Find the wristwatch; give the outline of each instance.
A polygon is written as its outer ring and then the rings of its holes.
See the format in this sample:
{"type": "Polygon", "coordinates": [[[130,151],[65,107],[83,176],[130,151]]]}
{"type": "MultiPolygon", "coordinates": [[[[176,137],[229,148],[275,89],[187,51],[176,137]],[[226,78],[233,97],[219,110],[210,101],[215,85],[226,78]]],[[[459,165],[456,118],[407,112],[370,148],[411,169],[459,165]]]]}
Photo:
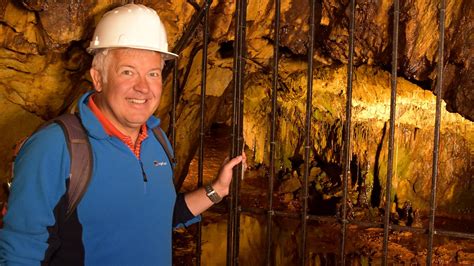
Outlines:
{"type": "Polygon", "coordinates": [[[222,199],[222,198],[214,189],[211,185],[205,185],[205,189],[207,197],[215,204],[219,203],[222,199]]]}

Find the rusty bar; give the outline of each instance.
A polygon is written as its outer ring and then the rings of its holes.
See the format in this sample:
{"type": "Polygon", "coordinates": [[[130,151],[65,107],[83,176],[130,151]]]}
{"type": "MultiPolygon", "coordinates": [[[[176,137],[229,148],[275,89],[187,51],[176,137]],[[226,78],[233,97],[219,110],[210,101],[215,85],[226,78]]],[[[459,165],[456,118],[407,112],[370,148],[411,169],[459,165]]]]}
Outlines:
{"type": "MultiPolygon", "coordinates": [[[[203,3],[203,4],[197,13],[194,14],[189,25],[190,25],[183,34],[174,47],[173,46],[172,52],[179,55],[187,44],[188,44],[190,39],[193,37],[198,25],[200,24],[203,19],[204,14],[205,16],[206,3],[203,3]]],[[[167,77],[171,70],[168,66],[169,65],[166,65],[163,71],[163,77],[167,77]]],[[[207,0],[208,4],[207,5],[211,6],[212,0],[207,0]]]]}
{"type": "Polygon", "coordinates": [[[178,42],[173,48],[172,52],[177,54],[181,53],[192,37],[196,29],[203,20],[203,18],[205,15],[206,10],[206,6],[211,6],[212,0],[206,0],[202,5],[200,9],[197,13],[195,13],[189,24],[190,25],[179,40],[178,42]]]}
{"type": "MultiPolygon", "coordinates": [[[[451,237],[471,239],[474,240],[474,234],[443,230],[435,230],[434,233],[435,235],[451,237]]],[[[425,228],[394,225],[390,225],[392,230],[413,232],[423,234],[428,234],[429,230],[425,228]]],[[[333,216],[328,216],[308,215],[306,219],[313,221],[326,222],[331,223],[338,222],[339,217],[333,216]]],[[[361,226],[369,228],[384,228],[384,223],[367,222],[365,221],[352,220],[347,222],[349,224],[361,226]]],[[[294,212],[282,211],[274,210],[274,216],[279,217],[292,218],[297,219],[301,219],[301,214],[294,212]]],[[[251,207],[243,207],[241,211],[243,213],[247,213],[259,215],[264,215],[268,212],[265,208],[251,207]]],[[[213,209],[220,212],[224,212],[227,210],[222,207],[218,206],[214,206],[213,209]]]]}
{"type": "Polygon", "coordinates": [[[176,116],[177,96],[177,92],[179,84],[178,77],[178,70],[179,66],[178,65],[179,60],[180,59],[176,58],[173,61],[173,73],[172,94],[172,101],[171,122],[171,127],[170,125],[171,131],[171,142],[173,147],[176,147],[176,116]]]}
{"type": "Polygon", "coordinates": [[[305,140],[304,175],[303,202],[303,207],[301,219],[302,227],[302,235],[300,265],[305,265],[306,263],[307,228],[308,202],[308,182],[310,161],[311,139],[311,129],[312,107],[313,79],[313,68],[314,42],[315,20],[315,8],[316,6],[315,1],[310,0],[310,22],[309,37],[308,58],[307,87],[306,110],[306,117],[305,140]]]}
{"type": "MultiPolygon", "coordinates": [[[[237,146],[236,141],[237,132],[236,119],[236,115],[238,110],[237,99],[237,85],[239,77],[237,71],[239,63],[238,56],[239,48],[239,44],[238,40],[240,37],[239,25],[240,23],[240,12],[241,8],[240,1],[236,1],[236,6],[234,18],[235,22],[234,56],[233,61],[233,102],[232,131],[231,135],[232,139],[232,144],[231,148],[230,157],[233,157],[236,153],[237,146]]],[[[231,184],[230,192],[228,196],[228,205],[229,213],[228,217],[227,234],[227,242],[226,265],[229,266],[234,265],[233,261],[234,249],[234,217],[236,210],[234,205],[235,191],[236,184],[235,180],[237,176],[236,172],[234,170],[233,175],[233,180],[231,184]]]]}
{"type": "Polygon", "coordinates": [[[458,232],[443,230],[436,230],[435,229],[434,234],[442,236],[454,237],[459,238],[464,238],[474,240],[474,234],[473,234],[458,232]]]}
{"type": "Polygon", "coordinates": [[[394,0],[393,17],[392,63],[391,84],[391,94],[390,117],[389,145],[388,152],[387,178],[386,185],[385,207],[384,228],[383,251],[383,265],[387,265],[388,251],[388,240],[390,225],[391,192],[391,187],[393,172],[394,144],[396,112],[397,79],[398,57],[398,41],[399,19],[399,0],[394,0]]]}
{"type": "Polygon", "coordinates": [[[343,194],[342,215],[341,220],[342,226],[341,226],[340,257],[340,263],[345,266],[345,249],[346,231],[346,227],[348,222],[346,217],[347,213],[347,204],[348,182],[348,175],[350,171],[350,155],[351,151],[350,147],[351,141],[351,126],[352,96],[353,65],[354,49],[354,39],[355,17],[355,0],[351,0],[350,5],[350,11],[349,44],[349,56],[347,80],[346,119],[345,128],[343,160],[343,194]]]}
{"type": "MultiPolygon", "coordinates": [[[[204,31],[203,32],[203,41],[202,62],[201,66],[202,70],[201,81],[200,123],[199,153],[198,172],[198,182],[197,186],[202,188],[203,182],[204,158],[204,147],[205,125],[205,113],[206,109],[205,104],[206,90],[207,82],[206,84],[207,74],[207,60],[209,36],[209,13],[210,1],[206,1],[204,4],[205,10],[205,14],[203,22],[204,31]]],[[[196,265],[199,266],[201,265],[202,242],[202,222],[199,222],[196,243],[196,265]]]]}
{"type": "MultiPolygon", "coordinates": [[[[177,58],[173,60],[173,64],[169,64],[166,64],[163,70],[163,77],[167,77],[170,72],[170,67],[172,65],[173,69],[173,83],[172,100],[171,123],[171,134],[170,132],[172,146],[176,148],[176,110],[178,94],[179,82],[178,76],[179,64],[178,66],[179,59],[177,58]]],[[[204,3],[199,12],[194,15],[191,22],[189,27],[185,32],[173,49],[173,53],[180,54],[184,47],[189,41],[195,32],[197,27],[201,21],[205,11],[206,7],[206,3],[204,3]]],[[[212,3],[212,0],[208,0],[209,4],[212,3]]]]}
{"type": "Polygon", "coordinates": [[[436,92],[436,113],[435,118],[434,141],[433,154],[432,177],[432,187],[430,203],[429,239],[428,242],[427,265],[432,265],[433,246],[433,242],[435,231],[434,220],[435,222],[436,199],[437,181],[438,171],[439,151],[441,116],[441,106],[442,94],[443,76],[444,54],[444,44],[445,12],[445,0],[440,0],[439,17],[439,41],[437,73],[436,92]]]}
{"type": "MultiPolygon", "coordinates": [[[[238,95],[238,113],[237,134],[238,132],[237,141],[237,153],[234,157],[242,154],[245,143],[243,137],[243,120],[244,98],[244,88],[245,66],[245,56],[246,58],[245,50],[246,22],[247,0],[241,0],[240,24],[239,55],[239,67],[238,71],[239,79],[237,91],[238,95]]],[[[235,169],[235,192],[234,203],[236,207],[236,211],[234,214],[234,256],[233,258],[235,266],[239,264],[240,237],[240,218],[241,212],[240,199],[240,185],[241,177],[243,177],[243,167],[240,163],[235,169]]]]}
{"type": "Polygon", "coordinates": [[[272,98],[271,121],[270,144],[270,173],[268,186],[268,203],[269,205],[267,215],[267,252],[266,263],[268,266],[273,265],[272,240],[273,217],[274,213],[273,208],[273,197],[275,173],[275,156],[276,144],[275,140],[276,132],[276,121],[277,101],[278,79],[279,50],[279,42],[280,36],[279,32],[280,26],[280,0],[275,0],[275,12],[274,37],[275,41],[274,46],[273,65],[272,88],[272,98]]]}
{"type": "MultiPolygon", "coordinates": [[[[176,54],[180,54],[184,47],[188,44],[190,39],[193,37],[196,30],[198,26],[201,22],[206,14],[205,14],[207,6],[211,6],[213,0],[206,0],[203,4],[197,11],[193,16],[191,20],[190,25],[179,40],[177,44],[173,47],[172,52],[176,54]]],[[[175,135],[176,123],[176,101],[178,96],[179,80],[177,79],[178,71],[177,67],[178,63],[177,58],[174,61],[173,92],[172,128],[171,136],[173,147],[177,146],[176,145],[175,135]]],[[[166,64],[163,73],[163,77],[166,77],[170,71],[170,67],[166,64]]],[[[182,184],[175,184],[176,189],[179,190],[182,184]]]]}
{"type": "MultiPolygon", "coordinates": [[[[242,120],[241,116],[242,112],[241,108],[243,103],[242,95],[243,65],[242,55],[244,34],[242,31],[242,24],[245,25],[245,11],[246,3],[243,1],[236,1],[235,22],[234,58],[233,69],[233,79],[234,83],[233,94],[233,108],[232,131],[232,142],[231,157],[234,157],[238,155],[242,152],[241,141],[242,128],[241,126],[242,120]]],[[[233,169],[233,178],[229,200],[229,215],[227,233],[228,231],[227,242],[227,265],[234,265],[238,264],[239,234],[240,217],[239,202],[239,180],[240,176],[239,174],[242,169],[241,165],[233,169]]]]}

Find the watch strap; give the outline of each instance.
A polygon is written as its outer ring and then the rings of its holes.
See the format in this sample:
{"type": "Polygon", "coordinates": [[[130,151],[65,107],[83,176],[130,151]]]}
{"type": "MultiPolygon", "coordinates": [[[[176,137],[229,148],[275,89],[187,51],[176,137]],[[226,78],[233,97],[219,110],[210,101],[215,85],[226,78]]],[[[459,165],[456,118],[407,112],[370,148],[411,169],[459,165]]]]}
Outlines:
{"type": "Polygon", "coordinates": [[[219,203],[222,199],[222,198],[214,189],[210,184],[204,186],[206,193],[207,196],[214,204],[219,203]]]}

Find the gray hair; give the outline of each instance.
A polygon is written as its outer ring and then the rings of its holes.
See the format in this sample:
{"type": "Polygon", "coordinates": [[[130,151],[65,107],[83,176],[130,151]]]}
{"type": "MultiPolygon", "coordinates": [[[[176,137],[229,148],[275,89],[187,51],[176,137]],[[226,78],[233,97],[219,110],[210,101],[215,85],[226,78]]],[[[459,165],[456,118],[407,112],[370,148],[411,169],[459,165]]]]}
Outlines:
{"type": "Polygon", "coordinates": [[[108,59],[110,54],[109,52],[110,48],[105,48],[99,50],[94,53],[94,55],[92,63],[92,68],[93,68],[100,72],[102,78],[102,82],[105,83],[107,82],[107,68],[109,61],[108,59]]]}
{"type": "MultiPolygon", "coordinates": [[[[105,84],[107,81],[107,70],[111,53],[109,53],[109,51],[114,48],[103,48],[105,49],[100,49],[95,52],[94,55],[92,63],[92,68],[93,68],[100,72],[102,78],[102,82],[105,84]]],[[[165,60],[163,60],[163,56],[162,55],[161,66],[163,71],[165,64],[165,60]]]]}

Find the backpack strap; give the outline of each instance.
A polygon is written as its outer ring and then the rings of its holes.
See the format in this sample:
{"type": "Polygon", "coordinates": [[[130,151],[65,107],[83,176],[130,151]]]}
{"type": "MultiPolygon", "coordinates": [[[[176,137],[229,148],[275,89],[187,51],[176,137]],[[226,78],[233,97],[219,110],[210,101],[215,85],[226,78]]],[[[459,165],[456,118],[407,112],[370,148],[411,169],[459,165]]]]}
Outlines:
{"type": "Polygon", "coordinates": [[[64,114],[52,120],[56,123],[60,125],[64,132],[70,156],[70,169],[68,191],[68,208],[66,214],[66,219],[73,213],[86,191],[91,179],[93,163],[92,162],[92,150],[86,131],[81,122],[77,114],[64,114]]]}
{"type": "MultiPolygon", "coordinates": [[[[62,129],[64,133],[70,157],[70,169],[68,191],[68,208],[66,214],[66,219],[73,213],[86,191],[92,176],[92,169],[93,165],[92,158],[92,150],[86,131],[81,122],[77,114],[63,114],[44,124],[41,128],[43,128],[52,123],[57,123],[62,129]]],[[[162,146],[173,168],[176,164],[176,159],[171,151],[162,129],[159,127],[154,127],[152,130],[156,138],[162,146]]]]}
{"type": "Polygon", "coordinates": [[[171,163],[173,168],[176,164],[176,160],[173,153],[172,153],[168,144],[168,143],[165,138],[166,138],[162,130],[159,126],[152,128],[152,130],[156,138],[159,142],[163,148],[168,158],[171,163]]]}

